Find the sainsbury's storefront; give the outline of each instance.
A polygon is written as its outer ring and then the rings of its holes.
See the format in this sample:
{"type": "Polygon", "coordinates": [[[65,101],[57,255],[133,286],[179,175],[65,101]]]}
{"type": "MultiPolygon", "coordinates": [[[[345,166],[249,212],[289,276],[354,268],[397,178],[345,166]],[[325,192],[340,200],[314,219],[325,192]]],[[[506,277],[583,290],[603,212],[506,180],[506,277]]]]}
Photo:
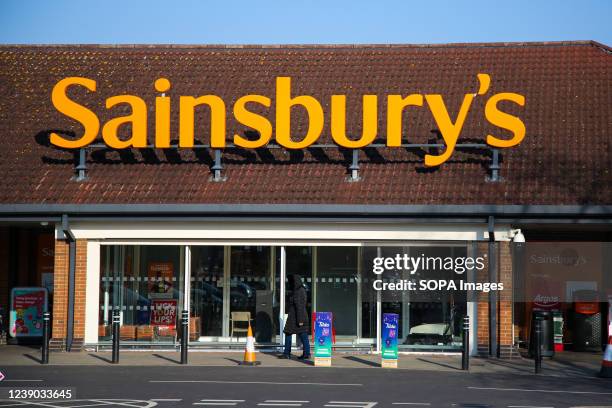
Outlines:
{"type": "MultiPolygon", "coordinates": [[[[310,312],[333,312],[337,347],[379,351],[382,313],[398,313],[401,351],[452,351],[461,348],[461,320],[471,316],[472,353],[512,356],[528,340],[531,300],[520,296],[515,242],[592,242],[599,263],[597,292],[605,289],[611,272],[606,260],[612,214],[610,162],[610,48],[593,42],[562,43],[486,44],[434,46],[289,46],[275,47],[151,46],[113,47],[91,46],[7,46],[0,48],[2,157],[0,188],[1,236],[5,250],[0,281],[2,307],[9,312],[9,291],[18,286],[46,287],[53,314],[53,347],[72,350],[109,344],[111,311],[121,310],[123,343],[132,347],[163,347],[177,344],[176,320],[182,310],[190,311],[189,340],[200,347],[241,347],[250,321],[260,348],[281,344],[289,274],[300,274],[306,283],[310,312]],[[484,259],[482,271],[472,264],[464,270],[466,280],[502,283],[505,290],[422,299],[406,290],[388,296],[374,289],[373,259],[398,256],[484,259]]],[[[454,273],[432,268],[430,278],[455,280],[454,273]]],[[[601,299],[600,329],[605,329],[605,300],[601,299]]],[[[570,305],[570,295],[559,302],[570,305]]],[[[572,332],[563,341],[572,343],[572,332]]]]}

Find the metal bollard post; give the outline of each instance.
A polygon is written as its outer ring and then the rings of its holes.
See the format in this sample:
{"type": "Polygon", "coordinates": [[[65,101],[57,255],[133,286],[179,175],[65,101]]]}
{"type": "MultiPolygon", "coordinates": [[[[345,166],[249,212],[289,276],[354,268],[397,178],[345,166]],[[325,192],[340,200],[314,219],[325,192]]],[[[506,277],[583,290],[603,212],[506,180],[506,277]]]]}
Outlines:
{"type": "Polygon", "coordinates": [[[112,363],[115,364],[119,363],[119,357],[120,335],[120,310],[113,310],[112,319],[112,363]]]}
{"type": "Polygon", "coordinates": [[[469,326],[470,328],[469,316],[465,316],[463,320],[463,339],[462,362],[462,370],[469,370],[469,326]]]}
{"type": "Polygon", "coordinates": [[[188,326],[189,320],[189,311],[183,309],[181,317],[181,364],[188,364],[188,350],[189,330],[188,326]]]}
{"type": "Polygon", "coordinates": [[[43,322],[42,351],[41,364],[49,364],[49,347],[50,325],[50,312],[43,312],[43,322]]]}
{"type": "Polygon", "coordinates": [[[541,336],[542,338],[542,331],[541,320],[539,317],[535,317],[535,334],[536,338],[535,345],[535,374],[539,374],[541,371],[542,357],[541,353],[542,341],[541,336]]]}

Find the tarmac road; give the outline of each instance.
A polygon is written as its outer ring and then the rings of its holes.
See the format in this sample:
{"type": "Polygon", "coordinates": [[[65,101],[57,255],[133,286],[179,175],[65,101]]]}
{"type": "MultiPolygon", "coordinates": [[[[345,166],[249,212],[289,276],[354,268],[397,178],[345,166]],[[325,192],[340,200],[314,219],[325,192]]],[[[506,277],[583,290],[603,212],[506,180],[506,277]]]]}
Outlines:
{"type": "Polygon", "coordinates": [[[77,400],[50,403],[38,401],[35,405],[12,401],[0,400],[0,406],[89,407],[93,406],[170,407],[226,406],[245,407],[399,407],[504,407],[508,408],[541,407],[612,406],[612,380],[512,374],[481,374],[458,372],[420,371],[364,368],[354,369],[311,367],[203,367],[185,366],[163,367],[107,366],[13,366],[0,369],[6,376],[0,387],[15,389],[26,387],[75,388],[77,400]]]}

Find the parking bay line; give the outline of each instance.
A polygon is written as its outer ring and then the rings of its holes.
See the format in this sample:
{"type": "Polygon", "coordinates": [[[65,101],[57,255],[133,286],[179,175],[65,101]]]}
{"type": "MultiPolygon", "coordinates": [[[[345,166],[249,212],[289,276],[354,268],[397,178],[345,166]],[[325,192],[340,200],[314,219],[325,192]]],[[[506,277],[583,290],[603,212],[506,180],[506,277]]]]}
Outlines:
{"type": "Polygon", "coordinates": [[[612,395],[612,392],[606,392],[584,391],[576,391],[556,390],[534,389],[507,388],[482,387],[467,387],[468,389],[481,390],[504,391],[529,392],[552,393],[557,393],[580,394],[605,395],[612,395]]]}
{"type": "Polygon", "coordinates": [[[150,383],[203,383],[226,384],[247,384],[270,385],[296,385],[329,386],[363,386],[363,384],[353,383],[318,383],[296,382],[274,382],[252,381],[230,381],[208,380],[149,380],[150,383]]]}

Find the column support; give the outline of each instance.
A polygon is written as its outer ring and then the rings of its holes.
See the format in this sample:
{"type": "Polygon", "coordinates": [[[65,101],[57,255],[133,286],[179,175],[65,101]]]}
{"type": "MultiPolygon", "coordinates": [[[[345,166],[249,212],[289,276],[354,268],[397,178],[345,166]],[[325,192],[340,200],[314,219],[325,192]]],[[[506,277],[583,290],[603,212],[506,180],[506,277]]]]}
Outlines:
{"type": "Polygon", "coordinates": [[[286,250],[285,246],[280,246],[280,274],[279,291],[280,289],[279,298],[279,330],[280,344],[283,345],[285,340],[284,330],[285,318],[285,303],[286,295],[285,297],[286,289],[286,250]]]}

